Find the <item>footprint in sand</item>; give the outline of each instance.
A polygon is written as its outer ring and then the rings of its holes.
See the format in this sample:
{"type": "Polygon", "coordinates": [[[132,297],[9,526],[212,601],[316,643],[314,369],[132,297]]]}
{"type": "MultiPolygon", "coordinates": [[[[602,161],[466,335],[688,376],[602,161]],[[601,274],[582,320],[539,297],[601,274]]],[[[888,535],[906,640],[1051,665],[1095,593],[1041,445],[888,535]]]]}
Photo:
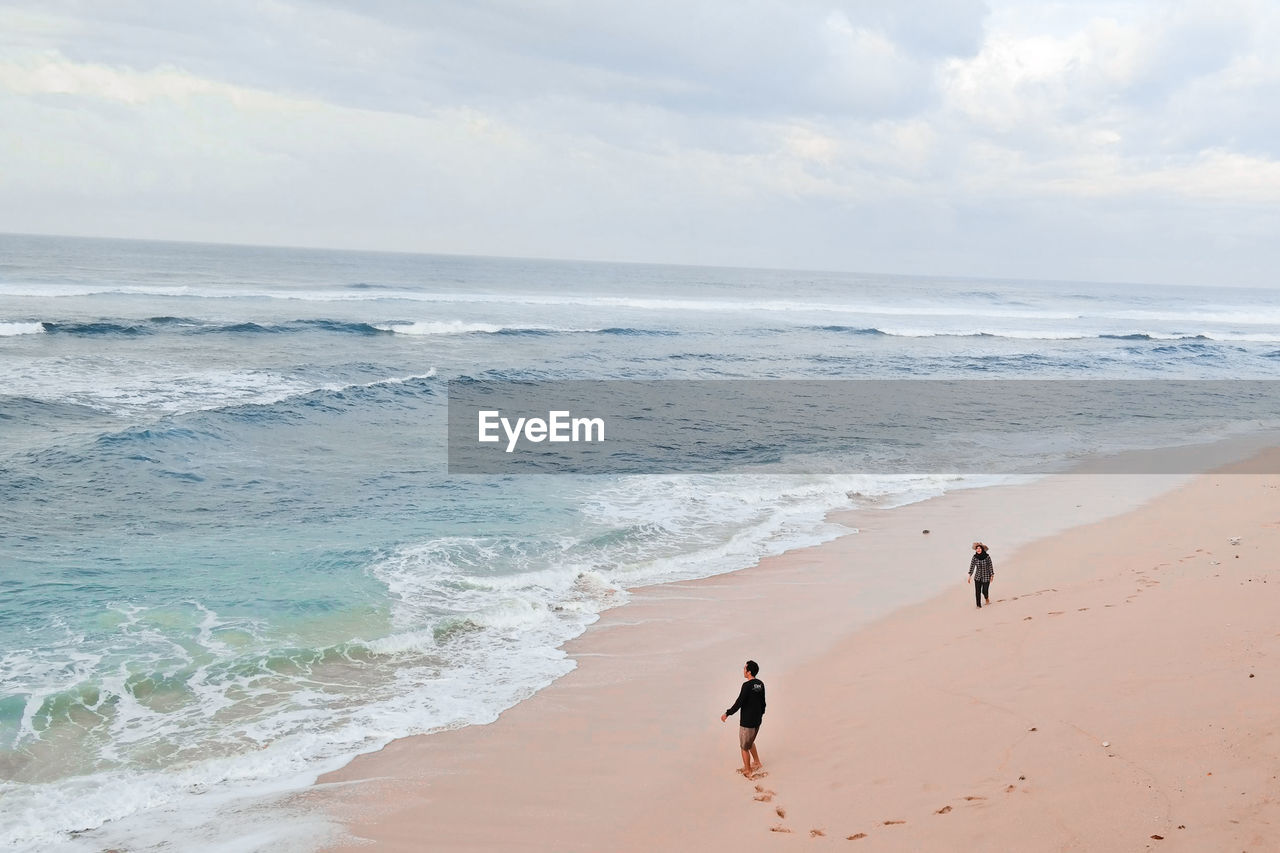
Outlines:
{"type": "Polygon", "coordinates": [[[979,801],[987,799],[983,796],[973,795],[962,797],[966,801],[979,801]]]}
{"type": "Polygon", "coordinates": [[[1063,611],[1052,611],[1047,615],[1061,615],[1065,612],[1063,611]]]}
{"type": "Polygon", "coordinates": [[[949,804],[935,811],[935,814],[942,815],[950,813],[952,811],[952,807],[949,804]]]}
{"type": "Polygon", "coordinates": [[[815,828],[810,830],[810,837],[825,837],[825,832],[820,829],[815,828]]]}
{"type": "Polygon", "coordinates": [[[1083,612],[1089,610],[1089,608],[1087,607],[1080,607],[1082,608],[1078,608],[1078,612],[1083,612]]]}
{"type": "Polygon", "coordinates": [[[758,802],[768,802],[772,801],[774,795],[771,791],[767,793],[758,793],[754,795],[753,799],[758,802]]]}
{"type": "Polygon", "coordinates": [[[846,837],[846,840],[859,840],[867,837],[867,833],[861,833],[861,832],[846,837]]]}
{"type": "Polygon", "coordinates": [[[1010,793],[1016,791],[1016,785],[1011,784],[1006,787],[1005,792],[1010,793]]]}
{"type": "Polygon", "coordinates": [[[788,828],[780,825],[776,825],[770,828],[770,832],[783,833],[791,833],[791,830],[788,828]]]}
{"type": "Polygon", "coordinates": [[[775,808],[775,812],[779,818],[786,819],[786,810],[780,806],[775,808]]]}
{"type": "Polygon", "coordinates": [[[886,826],[895,825],[902,825],[907,822],[904,820],[885,820],[882,824],[886,826]]]}

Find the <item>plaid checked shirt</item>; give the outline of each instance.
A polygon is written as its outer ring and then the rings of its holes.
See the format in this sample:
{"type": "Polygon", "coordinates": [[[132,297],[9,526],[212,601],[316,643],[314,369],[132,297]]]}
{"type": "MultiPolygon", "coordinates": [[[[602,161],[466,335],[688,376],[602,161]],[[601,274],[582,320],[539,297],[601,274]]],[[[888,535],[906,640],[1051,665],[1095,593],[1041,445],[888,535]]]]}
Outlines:
{"type": "Polygon", "coordinates": [[[993,563],[989,554],[982,556],[976,553],[972,557],[969,570],[969,574],[975,581],[982,582],[990,582],[994,573],[993,563]]]}

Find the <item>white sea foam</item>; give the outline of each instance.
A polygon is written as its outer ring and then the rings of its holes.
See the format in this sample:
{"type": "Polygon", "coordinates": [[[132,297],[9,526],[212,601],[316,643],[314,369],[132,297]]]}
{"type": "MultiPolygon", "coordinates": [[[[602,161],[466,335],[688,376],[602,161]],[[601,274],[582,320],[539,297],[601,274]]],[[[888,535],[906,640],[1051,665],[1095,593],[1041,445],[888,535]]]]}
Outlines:
{"type": "Polygon", "coordinates": [[[45,330],[42,323],[34,322],[0,322],[0,337],[10,337],[22,335],[43,333],[45,330]]]}
{"type": "Polygon", "coordinates": [[[482,323],[471,323],[456,320],[435,322],[425,321],[401,324],[389,324],[377,325],[376,328],[400,334],[420,336],[468,334],[473,333],[494,333],[502,331],[507,327],[498,324],[482,323]]]}
{"type": "Polygon", "coordinates": [[[499,324],[467,322],[459,320],[451,321],[421,321],[410,323],[376,325],[376,328],[400,334],[419,336],[450,335],[481,333],[497,333],[505,331],[574,331],[557,329],[547,326],[508,326],[499,324]]]}
{"type": "Polygon", "coordinates": [[[105,357],[92,362],[81,359],[42,359],[21,363],[11,362],[0,368],[5,394],[40,400],[79,405],[118,415],[169,415],[250,403],[271,403],[314,389],[314,385],[261,370],[218,369],[194,370],[188,365],[166,364],[154,362],[136,363],[126,359],[105,357]]]}
{"type": "MultiPolygon", "coordinates": [[[[102,657],[78,654],[70,636],[61,648],[19,649],[5,656],[6,688],[30,694],[33,709],[93,678],[108,737],[96,771],[48,783],[3,786],[5,820],[0,821],[0,849],[82,851],[120,846],[137,851],[165,849],[174,838],[199,839],[201,849],[255,850],[243,820],[262,799],[305,787],[355,754],[376,749],[396,736],[487,721],[573,667],[556,648],[592,618],[539,619],[536,603],[516,597],[488,601],[486,630],[502,638],[502,649],[428,628],[397,632],[380,641],[352,641],[368,650],[337,662],[332,674],[304,650],[295,674],[277,672],[269,666],[250,666],[222,637],[228,631],[252,638],[252,649],[277,646],[264,627],[241,619],[228,621],[195,600],[186,614],[119,605],[119,639],[112,654],[121,660],[120,670],[102,675],[102,657]],[[182,684],[189,700],[157,710],[135,696],[127,683],[130,672],[189,673],[182,684]],[[195,649],[176,643],[168,632],[177,622],[191,625],[195,649]],[[164,749],[166,770],[148,769],[147,754],[164,749]],[[9,668],[7,664],[40,659],[46,665],[9,668]],[[351,675],[362,666],[366,681],[351,675]]],[[[312,844],[323,823],[308,828],[288,824],[295,842],[302,832],[312,844]]],[[[49,724],[27,726],[30,741],[38,740],[49,724]]],[[[391,555],[392,566],[405,555],[391,555]]]]}
{"type": "Polygon", "coordinates": [[[1202,335],[1206,338],[1217,341],[1228,342],[1254,342],[1269,343],[1280,342],[1280,330],[1270,332],[1261,332],[1251,333],[1227,331],[1223,332],[1212,332],[1202,335]]]}
{"type": "Polygon", "coordinates": [[[454,335],[484,333],[491,334],[507,332],[512,333],[526,332],[557,333],[581,333],[600,332],[600,329],[523,324],[515,325],[469,322],[458,320],[450,321],[420,321],[409,323],[381,324],[374,327],[381,330],[406,335],[421,336],[454,335]]]}
{"type": "Polygon", "coordinates": [[[401,385],[409,382],[433,378],[437,376],[436,368],[430,368],[427,372],[419,374],[413,374],[401,377],[389,377],[368,382],[349,385],[340,385],[330,384],[313,390],[341,391],[351,388],[371,388],[386,385],[401,385]]]}
{"type": "Polygon", "coordinates": [[[152,361],[141,362],[119,357],[102,357],[90,362],[78,358],[15,360],[0,365],[0,386],[5,394],[49,402],[74,404],[125,417],[167,416],[247,405],[271,405],[321,391],[334,392],[404,383],[436,376],[434,367],[424,373],[382,378],[358,384],[318,383],[265,370],[227,369],[193,370],[190,365],[152,361]]]}
{"type": "Polygon", "coordinates": [[[1048,329],[1034,330],[1012,329],[1002,329],[980,326],[951,326],[936,328],[906,327],[877,327],[879,331],[888,336],[914,338],[987,336],[1029,340],[1074,340],[1098,336],[1067,329],[1052,330],[1048,329]]]}

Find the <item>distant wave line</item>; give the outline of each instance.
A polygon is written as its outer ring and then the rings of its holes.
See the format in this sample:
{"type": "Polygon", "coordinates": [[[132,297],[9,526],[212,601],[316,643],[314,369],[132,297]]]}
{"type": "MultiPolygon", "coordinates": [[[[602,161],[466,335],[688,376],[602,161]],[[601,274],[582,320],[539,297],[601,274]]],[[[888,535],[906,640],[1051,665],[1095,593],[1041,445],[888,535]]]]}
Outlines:
{"type": "Polygon", "coordinates": [[[317,331],[372,336],[392,334],[418,336],[481,334],[512,335],[598,334],[615,335],[678,335],[670,330],[614,326],[593,328],[567,327],[547,325],[470,322],[458,320],[422,321],[407,320],[373,323],[327,319],[302,319],[280,322],[213,322],[181,317],[162,316],[143,319],[104,319],[93,321],[31,321],[0,323],[0,337],[42,333],[84,336],[139,336],[159,334],[286,334],[317,331]]]}
{"type": "Polygon", "coordinates": [[[809,330],[853,335],[910,338],[929,338],[934,337],[957,338],[1001,338],[1017,340],[1095,340],[1185,342],[1203,341],[1222,342],[1280,342],[1280,331],[1273,333],[1223,332],[1201,333],[1173,332],[1089,333],[1070,331],[1057,332],[1045,330],[977,330],[883,329],[876,327],[866,327],[828,325],[805,327],[809,330]]]}

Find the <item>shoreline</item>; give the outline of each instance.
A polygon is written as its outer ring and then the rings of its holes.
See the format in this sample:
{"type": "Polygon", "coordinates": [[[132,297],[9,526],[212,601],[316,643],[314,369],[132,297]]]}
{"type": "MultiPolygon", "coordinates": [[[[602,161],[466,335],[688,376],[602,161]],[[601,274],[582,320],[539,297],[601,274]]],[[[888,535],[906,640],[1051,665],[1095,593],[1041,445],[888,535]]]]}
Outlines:
{"type": "MultiPolygon", "coordinates": [[[[350,849],[368,849],[360,838],[378,839],[387,849],[407,849],[428,825],[432,842],[462,849],[596,849],[619,846],[618,826],[646,826],[645,809],[670,806],[668,790],[688,792],[690,777],[717,789],[706,808],[729,807],[723,777],[738,760],[730,736],[715,718],[736,687],[731,676],[748,655],[761,661],[773,709],[795,703],[793,680],[815,659],[830,665],[833,651],[885,626],[911,621],[945,601],[950,615],[970,616],[948,592],[941,598],[921,582],[950,585],[964,576],[968,542],[977,537],[994,544],[997,604],[1009,579],[1001,564],[1063,533],[1140,512],[1208,477],[1174,486],[1168,477],[1055,475],[1035,483],[959,491],[891,510],[853,510],[836,515],[860,528],[859,534],[787,553],[733,574],[634,590],[629,604],[605,612],[598,622],[564,648],[579,663],[575,671],[507,711],[493,724],[400,739],[324,777],[304,799],[328,810],[348,827],[350,849]],[[869,594],[854,573],[840,570],[845,559],[876,559],[877,552],[914,569],[884,578],[874,607],[854,601],[854,593],[869,594]],[[530,791],[527,774],[536,764],[537,787],[530,791]],[[510,807],[500,815],[487,805],[498,802],[510,807]],[[1115,495],[1118,480],[1126,481],[1128,493],[1115,495]],[[933,525],[927,537],[916,524],[933,525]],[[629,702],[639,717],[627,720],[629,702]],[[691,763],[709,772],[689,773],[691,763]],[[536,829],[552,834],[538,842],[536,829]]],[[[776,766],[769,756],[779,735],[776,710],[761,733],[761,751],[767,770],[776,766]]],[[[699,824],[665,823],[667,842],[695,836],[699,824]]],[[[772,840],[732,836],[749,847],[777,842],[777,832],[772,840]]]]}

